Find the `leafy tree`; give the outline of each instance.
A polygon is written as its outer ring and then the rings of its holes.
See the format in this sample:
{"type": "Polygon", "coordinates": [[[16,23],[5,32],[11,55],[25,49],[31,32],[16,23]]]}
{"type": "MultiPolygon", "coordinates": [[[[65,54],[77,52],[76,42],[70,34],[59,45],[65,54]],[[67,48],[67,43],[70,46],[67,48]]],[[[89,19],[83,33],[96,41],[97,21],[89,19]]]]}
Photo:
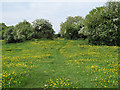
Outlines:
{"type": "Polygon", "coordinates": [[[61,36],[61,34],[59,32],[58,34],[54,34],[54,38],[60,38],[61,36]]]}
{"type": "Polygon", "coordinates": [[[88,34],[87,30],[84,24],[84,22],[79,22],[81,23],[78,23],[75,27],[78,33],[78,37],[81,38],[83,38],[85,40],[87,38],[88,34]]]}
{"type": "Polygon", "coordinates": [[[37,20],[33,21],[34,35],[34,38],[43,38],[52,39],[54,35],[54,29],[53,31],[52,25],[48,20],[42,19],[35,19],[37,20]]]}
{"type": "Polygon", "coordinates": [[[4,37],[5,43],[11,43],[15,42],[13,32],[14,28],[15,27],[11,26],[9,28],[5,30],[3,37],[4,37]]]}
{"type": "Polygon", "coordinates": [[[61,35],[66,38],[69,39],[77,39],[81,37],[78,32],[80,31],[82,27],[84,27],[83,21],[85,20],[80,16],[71,17],[70,15],[64,23],[62,22],[60,26],[61,26],[60,31],[61,35]]]}
{"type": "Polygon", "coordinates": [[[0,39],[4,39],[3,36],[4,33],[7,28],[8,27],[4,24],[6,23],[0,23],[0,39]]]}
{"type": "Polygon", "coordinates": [[[23,41],[32,39],[33,35],[33,29],[31,25],[28,21],[24,20],[23,22],[19,22],[17,25],[16,24],[13,32],[14,36],[14,40],[17,42],[22,42],[23,41]]]}
{"type": "Polygon", "coordinates": [[[12,43],[19,42],[23,42],[23,41],[32,39],[33,35],[33,30],[31,24],[25,20],[23,22],[19,22],[16,26],[15,24],[15,27],[12,26],[8,27],[7,31],[6,29],[4,34],[5,42],[8,43],[12,43]]]}
{"type": "Polygon", "coordinates": [[[89,34],[89,42],[96,45],[120,45],[118,41],[120,38],[120,29],[118,28],[119,26],[118,24],[120,23],[120,19],[119,18],[120,14],[118,12],[120,4],[120,2],[108,2],[104,5],[106,6],[100,7],[96,7],[98,8],[94,9],[91,11],[90,12],[86,17],[85,20],[85,25],[87,26],[89,34]]]}

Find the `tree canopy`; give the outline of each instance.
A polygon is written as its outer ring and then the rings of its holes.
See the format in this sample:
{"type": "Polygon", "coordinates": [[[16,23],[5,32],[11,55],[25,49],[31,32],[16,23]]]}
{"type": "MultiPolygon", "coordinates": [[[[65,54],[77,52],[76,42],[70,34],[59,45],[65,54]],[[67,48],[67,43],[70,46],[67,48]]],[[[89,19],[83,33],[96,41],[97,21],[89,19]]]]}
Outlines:
{"type": "Polygon", "coordinates": [[[120,29],[118,28],[119,26],[118,24],[120,23],[120,19],[119,18],[120,14],[118,12],[120,4],[120,2],[108,2],[104,5],[106,6],[100,7],[96,7],[98,8],[94,9],[91,11],[89,13],[86,17],[85,20],[85,25],[87,26],[89,34],[89,42],[93,44],[100,45],[119,45],[118,39],[119,41],[120,37],[120,29]]]}
{"type": "Polygon", "coordinates": [[[4,33],[7,28],[9,28],[4,24],[6,23],[0,23],[0,39],[4,39],[3,36],[4,33]]]}
{"type": "Polygon", "coordinates": [[[34,38],[43,38],[52,39],[55,31],[53,30],[52,25],[48,20],[42,19],[37,19],[34,21],[33,22],[34,36],[34,38]]]}
{"type": "Polygon", "coordinates": [[[62,36],[68,39],[78,39],[79,38],[78,31],[84,26],[83,23],[84,19],[80,16],[77,16],[73,17],[69,16],[70,17],[66,18],[66,21],[61,23],[60,28],[60,32],[62,36]]]}

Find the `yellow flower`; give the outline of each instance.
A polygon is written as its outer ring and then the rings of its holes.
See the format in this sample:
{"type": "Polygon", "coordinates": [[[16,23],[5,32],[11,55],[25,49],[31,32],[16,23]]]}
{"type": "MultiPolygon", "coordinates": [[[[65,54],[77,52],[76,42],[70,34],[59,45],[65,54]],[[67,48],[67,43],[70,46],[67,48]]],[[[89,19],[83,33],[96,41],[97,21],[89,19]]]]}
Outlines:
{"type": "Polygon", "coordinates": [[[4,77],[5,77],[5,75],[1,75],[4,77]]]}
{"type": "Polygon", "coordinates": [[[108,86],[103,86],[106,88],[108,86]]]}
{"type": "Polygon", "coordinates": [[[45,70],[44,72],[46,72],[45,70]]]}
{"type": "Polygon", "coordinates": [[[114,79],[113,82],[114,84],[114,79]]]}
{"type": "Polygon", "coordinates": [[[94,68],[94,66],[91,66],[91,68],[94,68]]]}
{"type": "Polygon", "coordinates": [[[11,73],[14,74],[16,72],[14,71],[11,73]]]}

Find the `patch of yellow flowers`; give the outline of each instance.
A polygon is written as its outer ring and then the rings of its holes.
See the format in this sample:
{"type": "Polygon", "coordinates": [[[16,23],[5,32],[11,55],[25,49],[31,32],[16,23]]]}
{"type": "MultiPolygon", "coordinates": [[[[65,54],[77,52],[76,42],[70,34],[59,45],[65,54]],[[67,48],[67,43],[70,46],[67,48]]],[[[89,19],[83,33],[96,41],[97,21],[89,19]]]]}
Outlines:
{"type": "Polygon", "coordinates": [[[47,83],[43,86],[46,88],[68,88],[72,87],[72,82],[70,82],[70,80],[66,78],[62,77],[64,78],[59,78],[52,80],[54,79],[49,79],[49,80],[45,82],[47,83]]]}

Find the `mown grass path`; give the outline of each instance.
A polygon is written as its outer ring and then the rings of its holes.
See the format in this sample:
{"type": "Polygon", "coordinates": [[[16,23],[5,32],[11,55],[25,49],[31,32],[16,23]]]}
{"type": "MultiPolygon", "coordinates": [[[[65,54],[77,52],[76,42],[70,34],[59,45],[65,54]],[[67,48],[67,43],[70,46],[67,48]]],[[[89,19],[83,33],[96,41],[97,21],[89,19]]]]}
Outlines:
{"type": "MultiPolygon", "coordinates": [[[[66,39],[66,41],[62,40],[58,41],[55,42],[58,42],[62,43],[58,46],[57,50],[55,47],[52,46],[47,48],[51,50],[50,51],[49,54],[50,52],[52,56],[48,57],[50,58],[46,60],[49,61],[53,61],[51,62],[46,62],[42,63],[47,65],[43,66],[44,67],[40,69],[36,68],[36,69],[33,73],[39,77],[37,77],[32,75],[33,77],[28,79],[30,80],[25,86],[25,87],[29,87],[30,85],[31,84],[32,84],[31,86],[33,87],[33,83],[31,82],[35,82],[34,85],[34,87],[40,87],[41,80],[44,81],[44,84],[46,80],[52,78],[57,78],[62,76],[66,77],[64,76],[66,72],[64,66],[65,68],[65,62],[64,64],[65,59],[63,54],[60,53],[60,49],[66,45],[67,41],[66,39]],[[37,74],[34,73],[38,72],[37,73],[37,74]],[[40,71],[42,70],[43,72],[40,71]],[[36,81],[33,81],[34,80],[36,81]]],[[[41,66],[41,62],[40,64],[37,65],[41,66]]],[[[44,51],[46,53],[47,51],[48,50],[44,51]]],[[[41,86],[44,86],[42,83],[41,86]]]]}
{"type": "Polygon", "coordinates": [[[59,73],[63,74],[64,68],[63,66],[65,66],[64,60],[65,61],[64,55],[60,53],[60,49],[66,45],[67,41],[63,42],[63,43],[56,51],[55,49],[55,54],[56,52],[54,59],[55,57],[55,62],[56,64],[55,69],[59,71],[57,72],[61,72],[59,73]]]}

